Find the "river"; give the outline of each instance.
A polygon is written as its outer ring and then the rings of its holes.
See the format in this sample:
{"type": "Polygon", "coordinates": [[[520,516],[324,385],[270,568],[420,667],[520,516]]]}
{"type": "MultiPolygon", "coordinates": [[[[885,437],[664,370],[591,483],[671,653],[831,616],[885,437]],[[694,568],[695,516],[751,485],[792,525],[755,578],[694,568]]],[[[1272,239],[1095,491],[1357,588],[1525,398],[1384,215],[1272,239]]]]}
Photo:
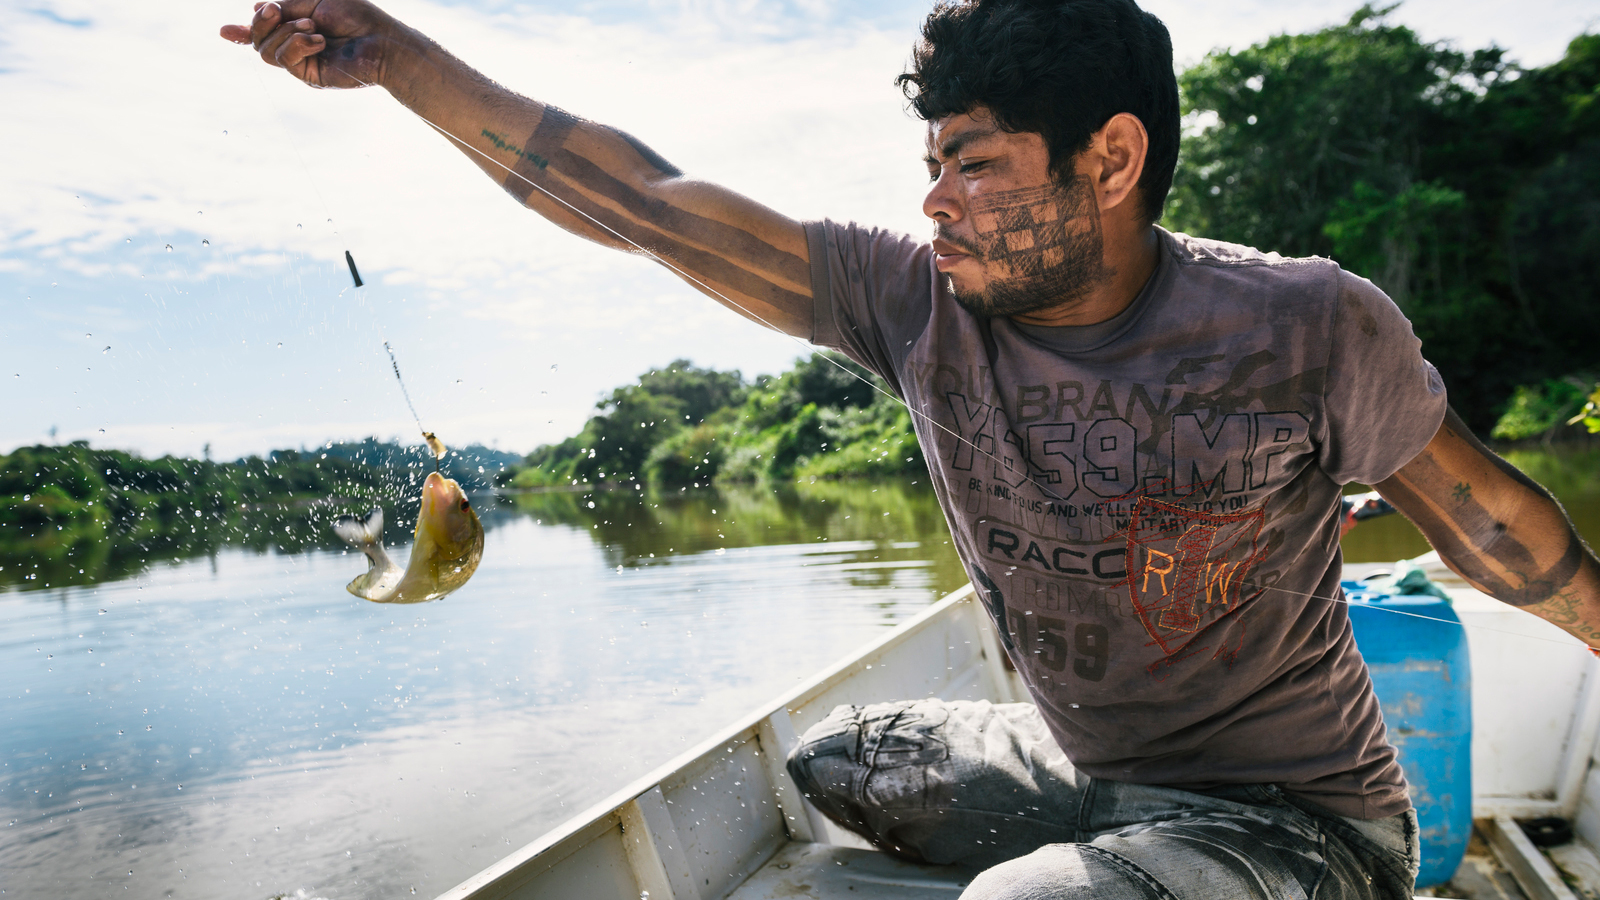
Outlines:
{"type": "MultiPolygon", "coordinates": [[[[655,494],[526,494],[488,505],[485,561],[470,585],[440,603],[392,607],[357,601],[341,585],[364,567],[359,557],[323,550],[287,553],[238,549],[150,566],[132,577],[100,584],[0,591],[0,895],[32,898],[343,898],[436,895],[692,745],[730,720],[905,619],[965,581],[925,480],[655,494]]],[[[1600,531],[1600,493],[1592,454],[1566,458],[1546,454],[1517,460],[1555,487],[1592,540],[1600,531]]],[[[1362,525],[1344,542],[1351,561],[1389,560],[1427,550],[1398,517],[1362,525]]]]}

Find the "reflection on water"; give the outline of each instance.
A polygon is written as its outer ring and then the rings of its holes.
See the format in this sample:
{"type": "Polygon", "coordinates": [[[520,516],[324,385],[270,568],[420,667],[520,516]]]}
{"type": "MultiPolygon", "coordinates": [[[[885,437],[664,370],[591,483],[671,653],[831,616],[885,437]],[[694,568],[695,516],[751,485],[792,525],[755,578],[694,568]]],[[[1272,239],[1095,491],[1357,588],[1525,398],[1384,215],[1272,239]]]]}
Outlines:
{"type": "Polygon", "coordinates": [[[0,683],[5,684],[0,760],[0,889],[12,896],[269,897],[282,893],[339,898],[439,893],[639,775],[965,582],[927,485],[894,482],[648,496],[617,493],[524,495],[489,513],[485,560],[471,584],[439,603],[394,608],[355,600],[342,585],[366,564],[358,555],[317,549],[293,554],[224,549],[196,560],[158,563],[131,581],[0,594],[0,683]]]}
{"type": "MultiPolygon", "coordinates": [[[[342,898],[437,894],[690,746],[733,718],[905,619],[965,581],[928,485],[897,481],[721,491],[548,493],[479,504],[488,531],[484,561],[472,583],[442,602],[400,607],[371,604],[345,595],[342,585],[366,566],[362,557],[314,547],[298,552],[209,546],[206,557],[152,562],[130,580],[0,593],[0,892],[17,897],[266,898],[281,894],[342,898]]],[[[1600,532],[1596,456],[1513,458],[1556,490],[1591,540],[1600,532]]],[[[1351,561],[1389,561],[1427,550],[1400,516],[1365,523],[1344,540],[1351,561]]]]}

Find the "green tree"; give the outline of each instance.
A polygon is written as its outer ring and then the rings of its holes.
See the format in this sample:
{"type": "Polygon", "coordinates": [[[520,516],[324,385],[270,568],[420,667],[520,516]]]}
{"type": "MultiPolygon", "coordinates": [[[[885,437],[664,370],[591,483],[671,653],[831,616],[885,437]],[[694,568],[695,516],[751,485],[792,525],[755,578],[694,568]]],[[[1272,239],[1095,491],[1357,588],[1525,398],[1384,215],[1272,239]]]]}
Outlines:
{"type": "Polygon", "coordinates": [[[1411,318],[1430,359],[1441,368],[1457,409],[1481,433],[1492,426],[1517,387],[1593,368],[1600,351],[1600,223],[1600,36],[1576,38],[1559,64],[1528,71],[1506,61],[1498,47],[1463,53],[1443,43],[1423,43],[1410,30],[1384,21],[1389,10],[1366,6],[1343,25],[1303,35],[1282,35],[1238,52],[1217,51],[1181,76],[1187,132],[1166,221],[1171,228],[1293,255],[1326,255],[1385,289],[1411,318]]]}
{"type": "Polygon", "coordinates": [[[505,481],[517,486],[531,487],[578,482],[630,481],[644,477],[646,463],[657,446],[684,429],[697,427],[717,411],[741,403],[747,390],[740,372],[695,367],[690,361],[681,358],[664,367],[648,370],[635,383],[617,388],[596,404],[600,412],[588,420],[580,434],[554,445],[544,445],[528,455],[522,468],[509,474],[505,481]]]}

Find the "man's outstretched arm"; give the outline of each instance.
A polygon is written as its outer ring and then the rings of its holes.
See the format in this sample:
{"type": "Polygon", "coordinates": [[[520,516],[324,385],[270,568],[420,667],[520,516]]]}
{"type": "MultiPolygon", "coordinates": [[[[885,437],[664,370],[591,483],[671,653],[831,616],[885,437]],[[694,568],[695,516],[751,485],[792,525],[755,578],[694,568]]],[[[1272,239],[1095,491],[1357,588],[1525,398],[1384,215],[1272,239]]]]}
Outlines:
{"type": "Polygon", "coordinates": [[[805,234],[799,223],[725,188],[689,178],[634,137],[506,90],[366,0],[285,0],[258,5],[250,26],[223,26],[222,37],[256,47],[263,59],[315,87],[346,88],[380,86],[438,130],[519,201],[572,233],[614,248],[637,253],[641,247],[664,260],[687,282],[738,312],[787,333],[810,339],[812,332],[810,272],[805,234]]]}
{"type": "Polygon", "coordinates": [[[1593,647],[1600,647],[1600,562],[1579,536],[1559,503],[1541,486],[1481,445],[1451,409],[1435,437],[1416,458],[1376,487],[1382,495],[1407,515],[1419,528],[1450,568],[1482,592],[1547,619],[1593,647]]]}

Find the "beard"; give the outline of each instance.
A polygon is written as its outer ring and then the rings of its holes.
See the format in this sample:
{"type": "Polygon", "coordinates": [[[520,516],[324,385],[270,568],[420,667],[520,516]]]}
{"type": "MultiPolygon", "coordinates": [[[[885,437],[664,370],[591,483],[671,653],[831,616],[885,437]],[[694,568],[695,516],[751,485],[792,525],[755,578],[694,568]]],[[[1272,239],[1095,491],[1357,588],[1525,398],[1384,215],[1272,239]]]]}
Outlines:
{"type": "Polygon", "coordinates": [[[973,201],[968,212],[974,227],[973,239],[960,238],[936,228],[936,236],[972,255],[986,273],[986,284],[979,290],[959,290],[951,279],[951,290],[958,304],[974,315],[985,317],[1013,316],[1052,308],[1082,298],[1107,275],[1103,257],[1103,242],[1097,205],[1088,176],[1075,176],[1064,183],[984,195],[973,201]]]}

